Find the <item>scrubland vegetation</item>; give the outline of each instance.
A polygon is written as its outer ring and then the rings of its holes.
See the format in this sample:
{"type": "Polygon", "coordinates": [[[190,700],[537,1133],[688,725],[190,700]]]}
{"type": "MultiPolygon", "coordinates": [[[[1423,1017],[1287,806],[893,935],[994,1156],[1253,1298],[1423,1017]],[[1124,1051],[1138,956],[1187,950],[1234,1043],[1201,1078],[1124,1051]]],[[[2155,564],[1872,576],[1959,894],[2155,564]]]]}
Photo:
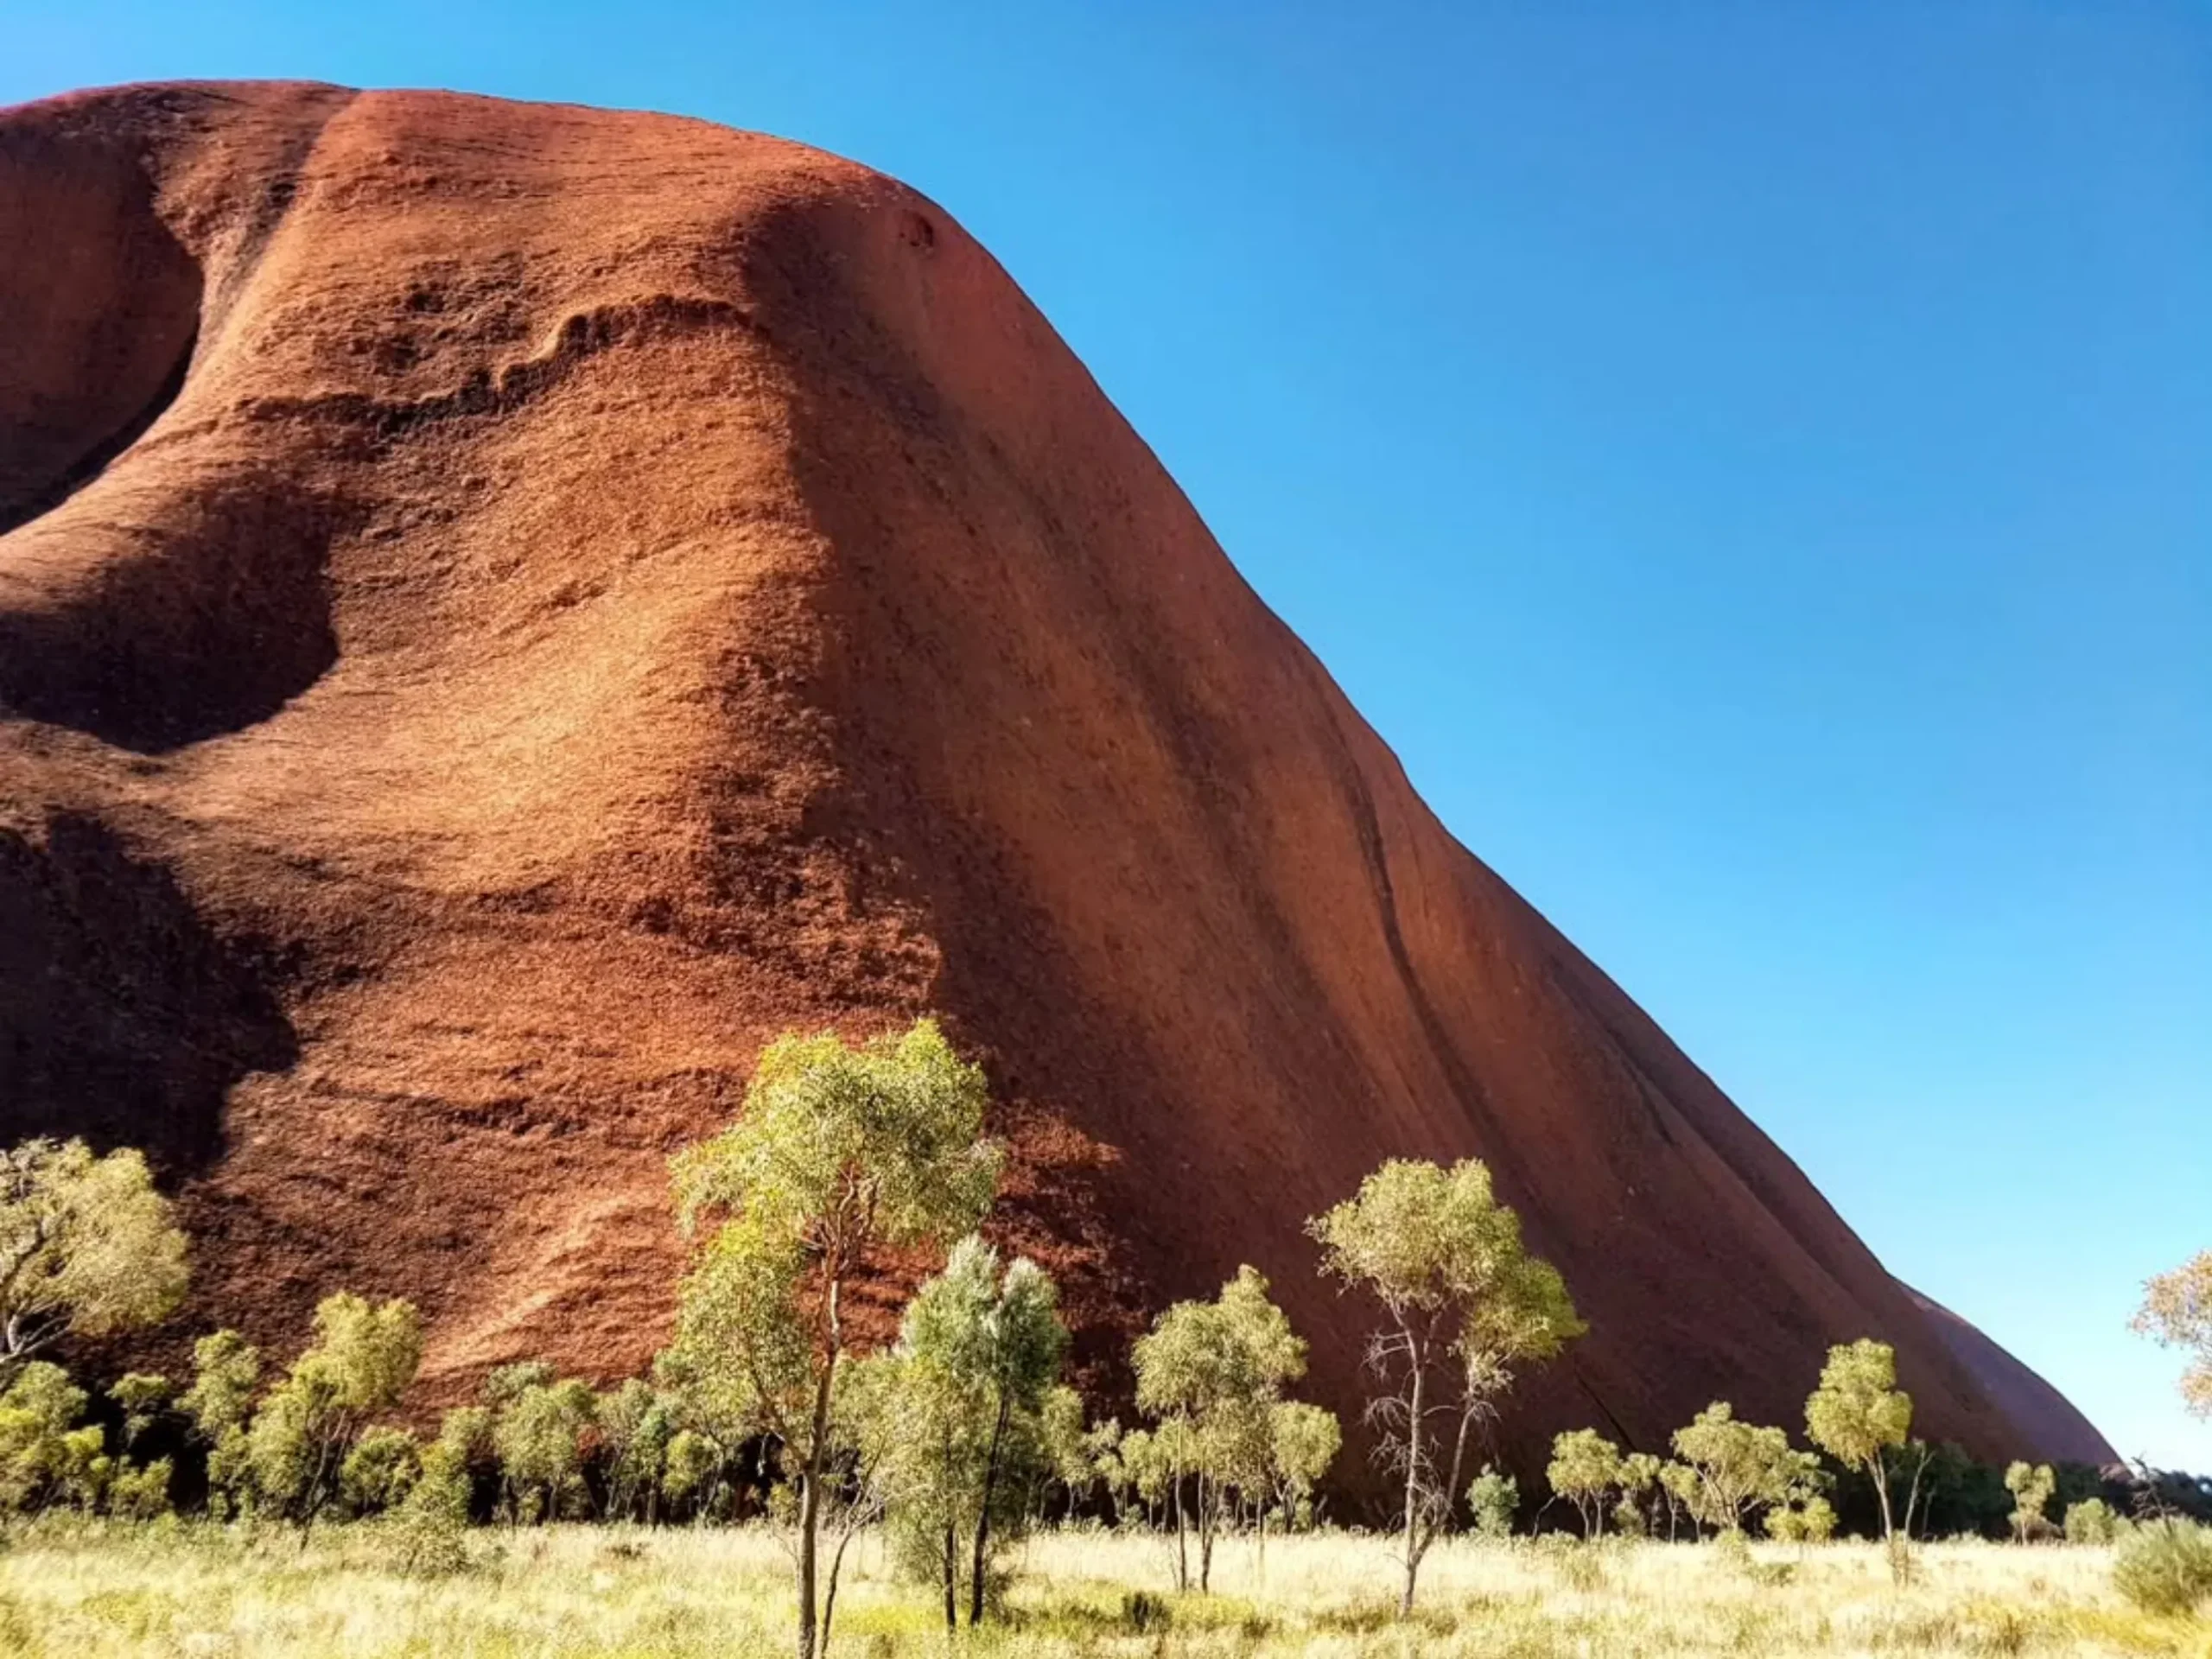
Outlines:
{"type": "MultiPolygon", "coordinates": [[[[227,1330],[200,1337],[188,1381],[135,1372],[87,1388],[56,1363],[72,1342],[165,1319],[186,1288],[188,1248],[138,1154],[33,1141],[0,1158],[0,1652],[581,1655],[944,1650],[1086,1654],[2212,1653],[2212,1481],[2019,1462],[2001,1471],[1918,1439],[1889,1345],[1872,1337],[1837,1346],[1808,1388],[1801,1444],[1717,1400],[1658,1447],[1624,1447],[1592,1427],[1560,1433],[1542,1471],[1478,1466],[1489,1423],[1516,1380],[1586,1333],[1561,1275],[1531,1253],[1481,1163],[1387,1162],[1309,1226],[1327,1275],[1371,1313],[1366,1438],[1395,1496],[1372,1532],[1321,1527],[1344,1428],[1298,1394],[1308,1349],[1249,1265],[1211,1298],[1165,1308],[1128,1355],[1135,1422],[1094,1419],[1061,1376],[1067,1340],[1051,1278],[982,1238],[1000,1174],[983,1077],[928,1022],[875,1040],[785,1037],[765,1052],[735,1122],[673,1163],[673,1209],[693,1248],[671,1338],[646,1377],[587,1382],[526,1358],[500,1368],[427,1435],[408,1409],[423,1345],[412,1304],[334,1294],[285,1359],[227,1330]],[[944,1263],[913,1293],[890,1346],[855,1343],[847,1300],[888,1254],[944,1263]]],[[[2194,1354],[2183,1392],[2210,1410],[2212,1255],[2149,1285],[2140,1329],[2194,1354]]]]}
{"type": "MultiPolygon", "coordinates": [[[[2018,1548],[1984,1541],[1928,1545],[1909,1586],[1894,1586],[1878,1545],[1745,1546],[1443,1538],[1425,1561],[1421,1605],[1402,1619],[1389,1540],[1329,1531],[1268,1540],[1262,1573],[1255,1536],[1225,1541],[1217,1549],[1212,1595],[1168,1590],[1172,1541],[1154,1533],[1039,1532],[1022,1545],[1001,1618],[949,1644],[936,1609],[904,1573],[887,1535],[868,1534],[848,1559],[834,1649],[870,1659],[962,1651],[1027,1656],[1342,1659],[1421,1655],[1564,1659],[1719,1655],[2148,1655],[2204,1659],[2212,1635],[2203,1620],[2138,1611],[2113,1589],[2109,1548],[2018,1548]]],[[[276,1659],[276,1656],[623,1656],[627,1659],[772,1654],[788,1649],[792,1614],[791,1562],[782,1539],[765,1526],[658,1529],[564,1525],[472,1534],[470,1568],[429,1582],[404,1576],[368,1528],[329,1528],[301,1549],[296,1532],[242,1526],[156,1528],[45,1522],[0,1554],[0,1650],[38,1659],[184,1655],[276,1659]]]]}

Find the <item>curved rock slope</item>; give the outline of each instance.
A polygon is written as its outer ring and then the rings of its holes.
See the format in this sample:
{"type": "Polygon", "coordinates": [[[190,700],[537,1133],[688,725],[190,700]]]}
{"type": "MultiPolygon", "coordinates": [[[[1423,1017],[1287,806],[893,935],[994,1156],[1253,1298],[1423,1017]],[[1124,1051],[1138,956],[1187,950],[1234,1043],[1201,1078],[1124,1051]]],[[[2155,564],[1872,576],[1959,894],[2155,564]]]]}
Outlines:
{"type": "Polygon", "coordinates": [[[1259,1264],[1314,1344],[1314,1388],[1341,1408],[1357,1400],[1359,1311],[1317,1282],[1300,1224],[1388,1154],[1487,1158],[1597,1332],[1519,1399],[1506,1448],[1592,1421],[1649,1446],[1713,1396],[1793,1425],[1827,1344],[1871,1332],[1894,1340],[1927,1429],[1992,1455],[2109,1455],[2089,1425],[1990,1346],[1955,1342],[1894,1281],[1793,1166],[1616,986],[1446,833],[1313,658],[1250,593],[1156,461],[1007,276],[936,205],[865,168],[789,143],[685,120],[447,96],[255,83],[121,89],[0,111],[0,1135],[77,1130],[154,1147],[200,1240],[194,1316],[289,1342],[315,1295],[340,1284],[418,1298],[431,1319],[429,1376],[451,1394],[490,1363],[534,1353],[606,1376],[642,1363],[663,1334],[677,1255],[663,1193],[665,1154],[728,1115],[760,1044],[786,1026],[874,1028],[932,1007],[988,1062],[1018,1154],[1006,1231],[1064,1274],[1094,1373],[1141,1310],[1259,1264]]]}

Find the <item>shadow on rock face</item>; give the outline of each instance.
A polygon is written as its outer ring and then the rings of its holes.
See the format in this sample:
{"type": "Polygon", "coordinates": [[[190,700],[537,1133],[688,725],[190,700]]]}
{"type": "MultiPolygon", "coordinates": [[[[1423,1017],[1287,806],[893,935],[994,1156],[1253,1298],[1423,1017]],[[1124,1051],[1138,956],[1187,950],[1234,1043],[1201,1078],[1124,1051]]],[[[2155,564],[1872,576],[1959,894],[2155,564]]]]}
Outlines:
{"type": "Polygon", "coordinates": [[[200,268],[157,213],[152,186],[133,147],[95,132],[0,122],[0,710],[69,728],[140,753],[159,753],[257,723],[318,679],[337,655],[322,569],[340,510],[279,469],[198,468],[133,449],[183,391],[199,340],[206,283],[200,268]]]}
{"type": "Polygon", "coordinates": [[[192,358],[200,325],[203,283],[200,269],[156,214],[149,181],[134,156],[120,144],[13,127],[0,130],[0,535],[66,500],[143,433],[177,396],[192,358]]]}
{"type": "Polygon", "coordinates": [[[296,1038],[251,958],[213,933],[166,868],[134,858],[111,830],[89,818],[59,813],[47,818],[42,841],[0,825],[0,1144],[37,1135],[83,1136],[98,1147],[138,1146],[168,1175],[195,1173],[222,1152],[224,1097],[247,1073],[286,1068],[297,1058],[296,1038]]]}
{"type": "Polygon", "coordinates": [[[245,728],[270,716],[321,677],[338,656],[324,564],[344,510],[273,477],[232,475],[166,486],[159,524],[128,524],[106,517],[95,491],[0,541],[0,709],[75,729],[138,753],[156,753],[245,728]]]}

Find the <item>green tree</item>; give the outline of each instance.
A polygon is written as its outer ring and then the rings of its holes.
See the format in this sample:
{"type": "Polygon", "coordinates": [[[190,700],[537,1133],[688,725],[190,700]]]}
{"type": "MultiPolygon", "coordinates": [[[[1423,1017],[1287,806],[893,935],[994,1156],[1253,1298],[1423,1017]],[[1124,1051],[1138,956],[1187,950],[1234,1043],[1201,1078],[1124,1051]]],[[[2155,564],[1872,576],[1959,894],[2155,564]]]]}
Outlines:
{"type": "Polygon", "coordinates": [[[2078,1545],[2108,1545],[2116,1541],[2120,1533],[2120,1516],[2101,1498],[2091,1497],[2069,1504],[2064,1513],[2063,1529],[2068,1543],[2078,1545]]]}
{"type": "Polygon", "coordinates": [[[819,1630],[818,1544],[825,1484],[833,1473],[837,1375],[851,1344],[842,1303],[847,1288],[880,1249],[938,1245],[972,1230],[991,1202],[1001,1160],[999,1147],[982,1136],[988,1091],[981,1069],[960,1060],[932,1021],[923,1019],[905,1033],[853,1046],[834,1033],[778,1039],[761,1056],[736,1123],[718,1136],[677,1156],[673,1171],[679,1213],[687,1234],[706,1236],[681,1289],[674,1349],[695,1389],[720,1416],[746,1422],[773,1440],[798,1486],[796,1569],[800,1659],[813,1659],[819,1630]]]}
{"type": "MultiPolygon", "coordinates": [[[[1038,1427],[1043,1459],[1037,1508],[1041,1516],[1048,1485],[1058,1484],[1063,1498],[1065,1517],[1071,1519],[1076,1507],[1095,1487],[1098,1478],[1098,1466],[1082,1398],[1075,1389],[1061,1383],[1048,1389],[1038,1413],[1038,1427]]],[[[1116,1424],[1114,1440],[1118,1440],[1118,1427],[1116,1424]]]]}
{"type": "Polygon", "coordinates": [[[2017,1542],[2024,1543],[2048,1528],[2047,1509],[2056,1488],[2056,1478],[2050,1465],[2032,1465],[2024,1461],[2015,1461],[2008,1467],[2005,1478],[2005,1489],[2014,1496],[2015,1506],[2010,1519],[2017,1542]]]}
{"type": "Polygon", "coordinates": [[[1553,1454],[1546,1473],[1551,1490],[1573,1504],[1580,1518],[1586,1537],[1594,1536],[1601,1529],[1606,1498],[1624,1483],[1624,1460],[1619,1446],[1592,1428],[1561,1433],[1555,1437],[1553,1454]]]}
{"type": "Polygon", "coordinates": [[[170,1489],[174,1471],[172,1459],[165,1456],[142,1465],[125,1459],[118,1459],[107,1483],[106,1497],[111,1514],[121,1520],[140,1522],[154,1520],[171,1511],[170,1489]]]}
{"type": "Polygon", "coordinates": [[[188,1281],[186,1236],[175,1225],[169,1204],[156,1190],[143,1155],[127,1147],[96,1157],[83,1141],[35,1139],[0,1153],[0,1388],[24,1363],[67,1337],[100,1335],[159,1321],[181,1301],[188,1281]]]}
{"type": "MultiPolygon", "coordinates": [[[[1313,1493],[1342,1449],[1342,1430],[1337,1416],[1326,1408],[1303,1402],[1286,1401],[1274,1403],[1270,1411],[1270,1471],[1274,1505],[1281,1510],[1286,1529],[1310,1524],[1313,1493]]],[[[1264,1544],[1265,1512],[1262,1516],[1262,1538],[1264,1544]]]]}
{"type": "Polygon", "coordinates": [[[465,1408],[448,1412],[436,1440],[421,1448],[418,1465],[402,1498],[386,1511],[383,1525],[396,1545],[400,1571],[411,1576],[443,1576],[467,1565],[467,1531],[473,1484],[472,1465],[488,1430],[482,1408],[465,1408]]]}
{"type": "Polygon", "coordinates": [[[885,1459],[906,1471],[898,1486],[909,1526],[943,1547],[941,1568],[949,1627],[957,1622],[956,1551],[963,1531],[969,1545],[968,1617],[971,1627],[983,1620],[995,1535],[1002,1545],[1027,1521],[1023,1464],[1040,1472],[1046,1468],[1043,1413],[1067,1345],[1052,1282],[1033,1262],[1022,1258],[1002,1268],[997,1252],[972,1234],[955,1245],[944,1271],[919,1288],[906,1313],[897,1350],[890,1427],[899,1440],[885,1459]]]}
{"type": "Polygon", "coordinates": [[[1247,1264],[1212,1302],[1179,1302],[1166,1309],[1132,1349],[1138,1408],[1161,1421],[1165,1447],[1177,1455],[1168,1488],[1177,1522],[1177,1587],[1189,1587],[1185,1485],[1193,1485],[1200,1560],[1199,1586],[1207,1590],[1215,1537],[1231,1490],[1264,1492],[1268,1490],[1272,1412],[1284,1384],[1304,1375],[1306,1347],[1270,1299],[1266,1279],[1247,1264]]]}
{"type": "Polygon", "coordinates": [[[491,1445],[499,1460],[510,1519],[516,1524],[556,1520],[575,1513],[586,1496],[583,1474],[585,1440],[597,1427],[596,1399],[588,1385],[578,1380],[557,1378],[549,1365],[537,1363],[502,1368],[487,1379],[486,1399],[491,1413],[491,1445]]]}
{"type": "Polygon", "coordinates": [[[194,1381],[178,1403],[208,1451],[207,1475],[211,1490],[211,1507],[220,1512],[251,1492],[251,1468],[245,1431],[261,1377],[262,1362],[259,1351],[235,1330],[222,1329],[198,1340],[194,1349],[194,1381]]]}
{"type": "Polygon", "coordinates": [[[382,1513],[402,1503],[421,1474],[423,1452],[412,1433],[393,1427],[378,1427],[365,1430],[340,1467],[339,1489],[350,1510],[358,1516],[382,1513]]]}
{"type": "Polygon", "coordinates": [[[1389,1389],[1370,1412],[1403,1480],[1402,1614],[1411,1612],[1421,1560],[1451,1517],[1471,1429],[1524,1365],[1549,1359],[1584,1330],[1557,1271],[1526,1251],[1516,1213],[1496,1200],[1488,1169],[1471,1159],[1446,1170],[1430,1163],[1392,1160],[1365,1179],[1355,1197],[1309,1223],[1309,1231],[1323,1245],[1323,1271],[1376,1299],[1385,1320],[1370,1340],[1367,1360],[1389,1389]]]}
{"type": "Polygon", "coordinates": [[[264,1509],[297,1520],[304,1537],[317,1516],[338,1496],[345,1462],[376,1418],[394,1408],[413,1380],[419,1363],[422,1341],[418,1318],[412,1304],[397,1299],[377,1306],[352,1293],[338,1293],[320,1303],[315,1313],[315,1339],[256,1408],[245,1438],[245,1454],[257,1497],[264,1509]]]}
{"type": "Polygon", "coordinates": [[[1804,1483],[1817,1463],[1808,1465],[1804,1454],[1794,1452],[1783,1429],[1757,1426],[1737,1420],[1728,1402],[1713,1403],[1672,1437],[1675,1449],[1689,1477],[1678,1482],[1677,1491],[1694,1518],[1720,1531],[1740,1535],[1749,1516],[1759,1508],[1788,1503],[1794,1487],[1804,1483]]]}
{"type": "Polygon", "coordinates": [[[1489,1541],[1501,1541],[1510,1536],[1519,1501],[1516,1479],[1486,1465],[1471,1484],[1467,1496],[1477,1535],[1489,1541]]]}
{"type": "Polygon", "coordinates": [[[2183,1395],[2193,1414],[2212,1419],[2212,1250],[2206,1250],[2179,1268],[2146,1281],[2143,1303],[2133,1323],[2133,1329],[2167,1346],[2182,1349],[2192,1357],[2180,1383],[2183,1395]]]}
{"type": "Polygon", "coordinates": [[[1646,1509],[1654,1495],[1658,1492],[1662,1460],[1653,1453],[1634,1452],[1624,1455],[1621,1462],[1619,1482],[1622,1497],[1614,1514],[1617,1526],[1625,1535],[1647,1535],[1652,1529],[1652,1517],[1646,1509]]]}
{"type": "Polygon", "coordinates": [[[677,1430],[670,1439],[661,1482],[662,1497],[677,1507],[698,1500],[698,1512],[703,1513],[705,1495],[725,1459],[721,1446],[710,1437],[695,1430],[685,1428],[677,1430]]]}
{"type": "Polygon", "coordinates": [[[1885,1548],[1893,1548],[1896,1532],[1890,1497],[1890,1475],[1885,1455],[1908,1445],[1913,1408],[1910,1395],[1896,1389],[1895,1353],[1890,1345],[1867,1338],[1831,1349],[1818,1389],[1808,1400],[1806,1413],[1808,1434],[1814,1445],[1846,1466],[1867,1475],[1877,1497],[1885,1548]]]}
{"type": "Polygon", "coordinates": [[[1839,1519],[1833,1506],[1825,1497],[1813,1496],[1768,1510],[1763,1520],[1767,1535],[1777,1541],[1806,1544],[1824,1543],[1833,1537],[1839,1519]]]}
{"type": "Polygon", "coordinates": [[[124,1412],[123,1444],[126,1449],[133,1446],[162,1414],[175,1390],[168,1378],[157,1374],[130,1372],[118,1378],[108,1389],[109,1395],[124,1412]]]}
{"type": "Polygon", "coordinates": [[[649,1522],[657,1520],[670,1443],[675,1432],[674,1408],[649,1382],[632,1377],[598,1397],[594,1409],[606,1464],[605,1514],[610,1517],[639,1516],[649,1522]]]}
{"type": "Polygon", "coordinates": [[[0,1391],[0,1511],[42,1510],[56,1501],[87,1506],[95,1500],[112,1465],[105,1451],[105,1433],[97,1427],[78,1427],[87,1402],[86,1392],[72,1382],[62,1368],[48,1361],[29,1361],[16,1367],[6,1389],[0,1391]]]}

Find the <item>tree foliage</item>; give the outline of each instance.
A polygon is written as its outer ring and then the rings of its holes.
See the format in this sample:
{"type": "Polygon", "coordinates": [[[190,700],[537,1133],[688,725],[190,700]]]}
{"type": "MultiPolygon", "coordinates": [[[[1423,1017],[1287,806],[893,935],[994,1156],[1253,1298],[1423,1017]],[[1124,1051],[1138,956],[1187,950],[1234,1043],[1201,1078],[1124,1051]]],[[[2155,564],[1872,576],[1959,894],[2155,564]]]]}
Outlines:
{"type": "Polygon", "coordinates": [[[111,1465],[105,1450],[105,1433],[97,1427],[79,1427],[89,1398],[58,1364],[33,1360],[17,1367],[0,1398],[0,1512],[43,1509],[56,1502],[86,1508],[97,1500],[111,1465]]]}
{"type": "Polygon", "coordinates": [[[2017,1460],[2009,1466],[2005,1476],[2005,1487],[2014,1497],[2015,1507],[2010,1519],[2017,1541],[2024,1543],[2050,1528],[2047,1511],[2056,1488],[2056,1477],[2050,1465],[2037,1465],[2017,1460]]]}
{"type": "Polygon", "coordinates": [[[1452,1517],[1471,1430],[1525,1365],[1550,1359],[1584,1330],[1557,1270],[1526,1251],[1516,1214],[1497,1200],[1486,1166],[1469,1159],[1446,1169],[1427,1162],[1390,1160],[1364,1179],[1356,1196],[1308,1224],[1322,1247],[1324,1272],[1378,1301],[1385,1320],[1370,1339],[1367,1358],[1384,1390],[1370,1407],[1370,1418],[1403,1483],[1402,1611],[1411,1611],[1421,1559],[1452,1517]]]}
{"type": "Polygon", "coordinates": [[[1517,1481],[1488,1464],[1471,1484],[1467,1496],[1476,1535],[1493,1541],[1510,1537],[1519,1502],[1517,1481]]]}
{"type": "MultiPolygon", "coordinates": [[[[881,1446],[874,1461],[909,1565],[941,1586],[948,1629],[957,1624],[961,1569],[965,1557],[969,1623],[982,1623],[993,1582],[994,1554],[1020,1535],[1030,1515],[1029,1494],[1053,1465],[1046,1419],[1067,1341],[1050,1278],[1026,1257],[1003,1267],[996,1251],[972,1234],[953,1248],[944,1272],[922,1286],[906,1310],[882,1392],[869,1415],[881,1446]]],[[[1080,1454],[1082,1431],[1080,1401],[1063,1389],[1058,1418],[1059,1458],[1080,1454]]]]}
{"type": "Polygon", "coordinates": [[[1910,1395],[1896,1389],[1895,1351],[1888,1345],[1869,1338],[1831,1349],[1817,1389],[1807,1402],[1808,1432],[1814,1445],[1846,1466],[1866,1474],[1876,1495],[1885,1545],[1896,1537],[1885,1456],[1907,1446],[1914,1408],[1910,1395]]]}
{"type": "Polygon", "coordinates": [[[1177,1588],[1189,1584],[1186,1522],[1195,1521],[1199,1543],[1199,1587],[1209,1588],[1213,1546],[1221,1520],[1236,1493],[1269,1498],[1274,1488],[1274,1410],[1286,1384],[1304,1376],[1306,1346],[1270,1298],[1268,1280],[1246,1264],[1211,1302],[1185,1301],[1170,1306],[1132,1348],[1138,1408],[1160,1421],[1152,1446],[1168,1456],[1166,1492],[1177,1522],[1177,1588]],[[1193,1500],[1186,1511],[1185,1487],[1193,1500]]]}
{"type": "Polygon", "coordinates": [[[1555,1439],[1546,1476],[1552,1490],[1575,1507],[1586,1538],[1601,1531],[1607,1498],[1624,1482],[1624,1458],[1619,1446],[1591,1427],[1561,1433],[1555,1439]]]}
{"type": "Polygon", "coordinates": [[[587,1440],[598,1427],[597,1400],[588,1385],[577,1379],[559,1379],[550,1364],[537,1361],[501,1368],[486,1379],[486,1395],[491,1446],[501,1469],[504,1503],[511,1521],[519,1525],[575,1516],[583,1512],[586,1497],[584,1466],[587,1440]]]}
{"type": "Polygon", "coordinates": [[[338,1293],[319,1304],[315,1315],[315,1338],[256,1408],[245,1438],[245,1457],[257,1501],[265,1513],[286,1515],[306,1528],[339,1496],[344,1465],[374,1419],[395,1407],[413,1379],[420,1360],[422,1340],[418,1317],[412,1303],[397,1299],[378,1305],[350,1293],[338,1293]]]}
{"type": "Polygon", "coordinates": [[[0,1153],[0,1387],[27,1361],[67,1337],[99,1335],[156,1322],[175,1309],[188,1286],[187,1243],[140,1153],[126,1148],[96,1156],[83,1141],[35,1139],[0,1153]]]}
{"type": "Polygon", "coordinates": [[[939,1245],[974,1230],[994,1195],[1001,1153],[982,1132],[988,1091],[980,1069],[958,1058],[933,1021],[919,1020],[906,1032],[854,1045],[834,1033],[779,1039],[762,1053],[737,1121],[721,1135],[677,1156],[672,1172],[682,1224],[702,1241],[682,1287],[672,1359],[704,1414],[772,1438],[798,1486],[798,1655],[812,1659],[824,1612],[817,1591],[818,1539],[825,1484],[835,1476],[837,1373],[850,1345],[842,1300],[853,1279],[882,1248],[939,1245]]]}
{"type": "Polygon", "coordinates": [[[1810,1496],[1821,1480],[1817,1458],[1790,1449],[1785,1430],[1738,1421],[1728,1402],[1716,1402],[1697,1415],[1692,1424],[1675,1433],[1672,1442],[1681,1463],[1671,1484],[1695,1521],[1724,1532],[1740,1534],[1747,1520],[1758,1510],[1789,1503],[1798,1495],[1810,1496]]]}
{"type": "Polygon", "coordinates": [[[2191,1357],[2179,1386],[2191,1412],[2212,1419],[2212,1250],[2207,1250],[2180,1268],[2147,1281],[2142,1306],[2133,1321],[2133,1329],[2165,1345],[2180,1348],[2191,1357]]]}

